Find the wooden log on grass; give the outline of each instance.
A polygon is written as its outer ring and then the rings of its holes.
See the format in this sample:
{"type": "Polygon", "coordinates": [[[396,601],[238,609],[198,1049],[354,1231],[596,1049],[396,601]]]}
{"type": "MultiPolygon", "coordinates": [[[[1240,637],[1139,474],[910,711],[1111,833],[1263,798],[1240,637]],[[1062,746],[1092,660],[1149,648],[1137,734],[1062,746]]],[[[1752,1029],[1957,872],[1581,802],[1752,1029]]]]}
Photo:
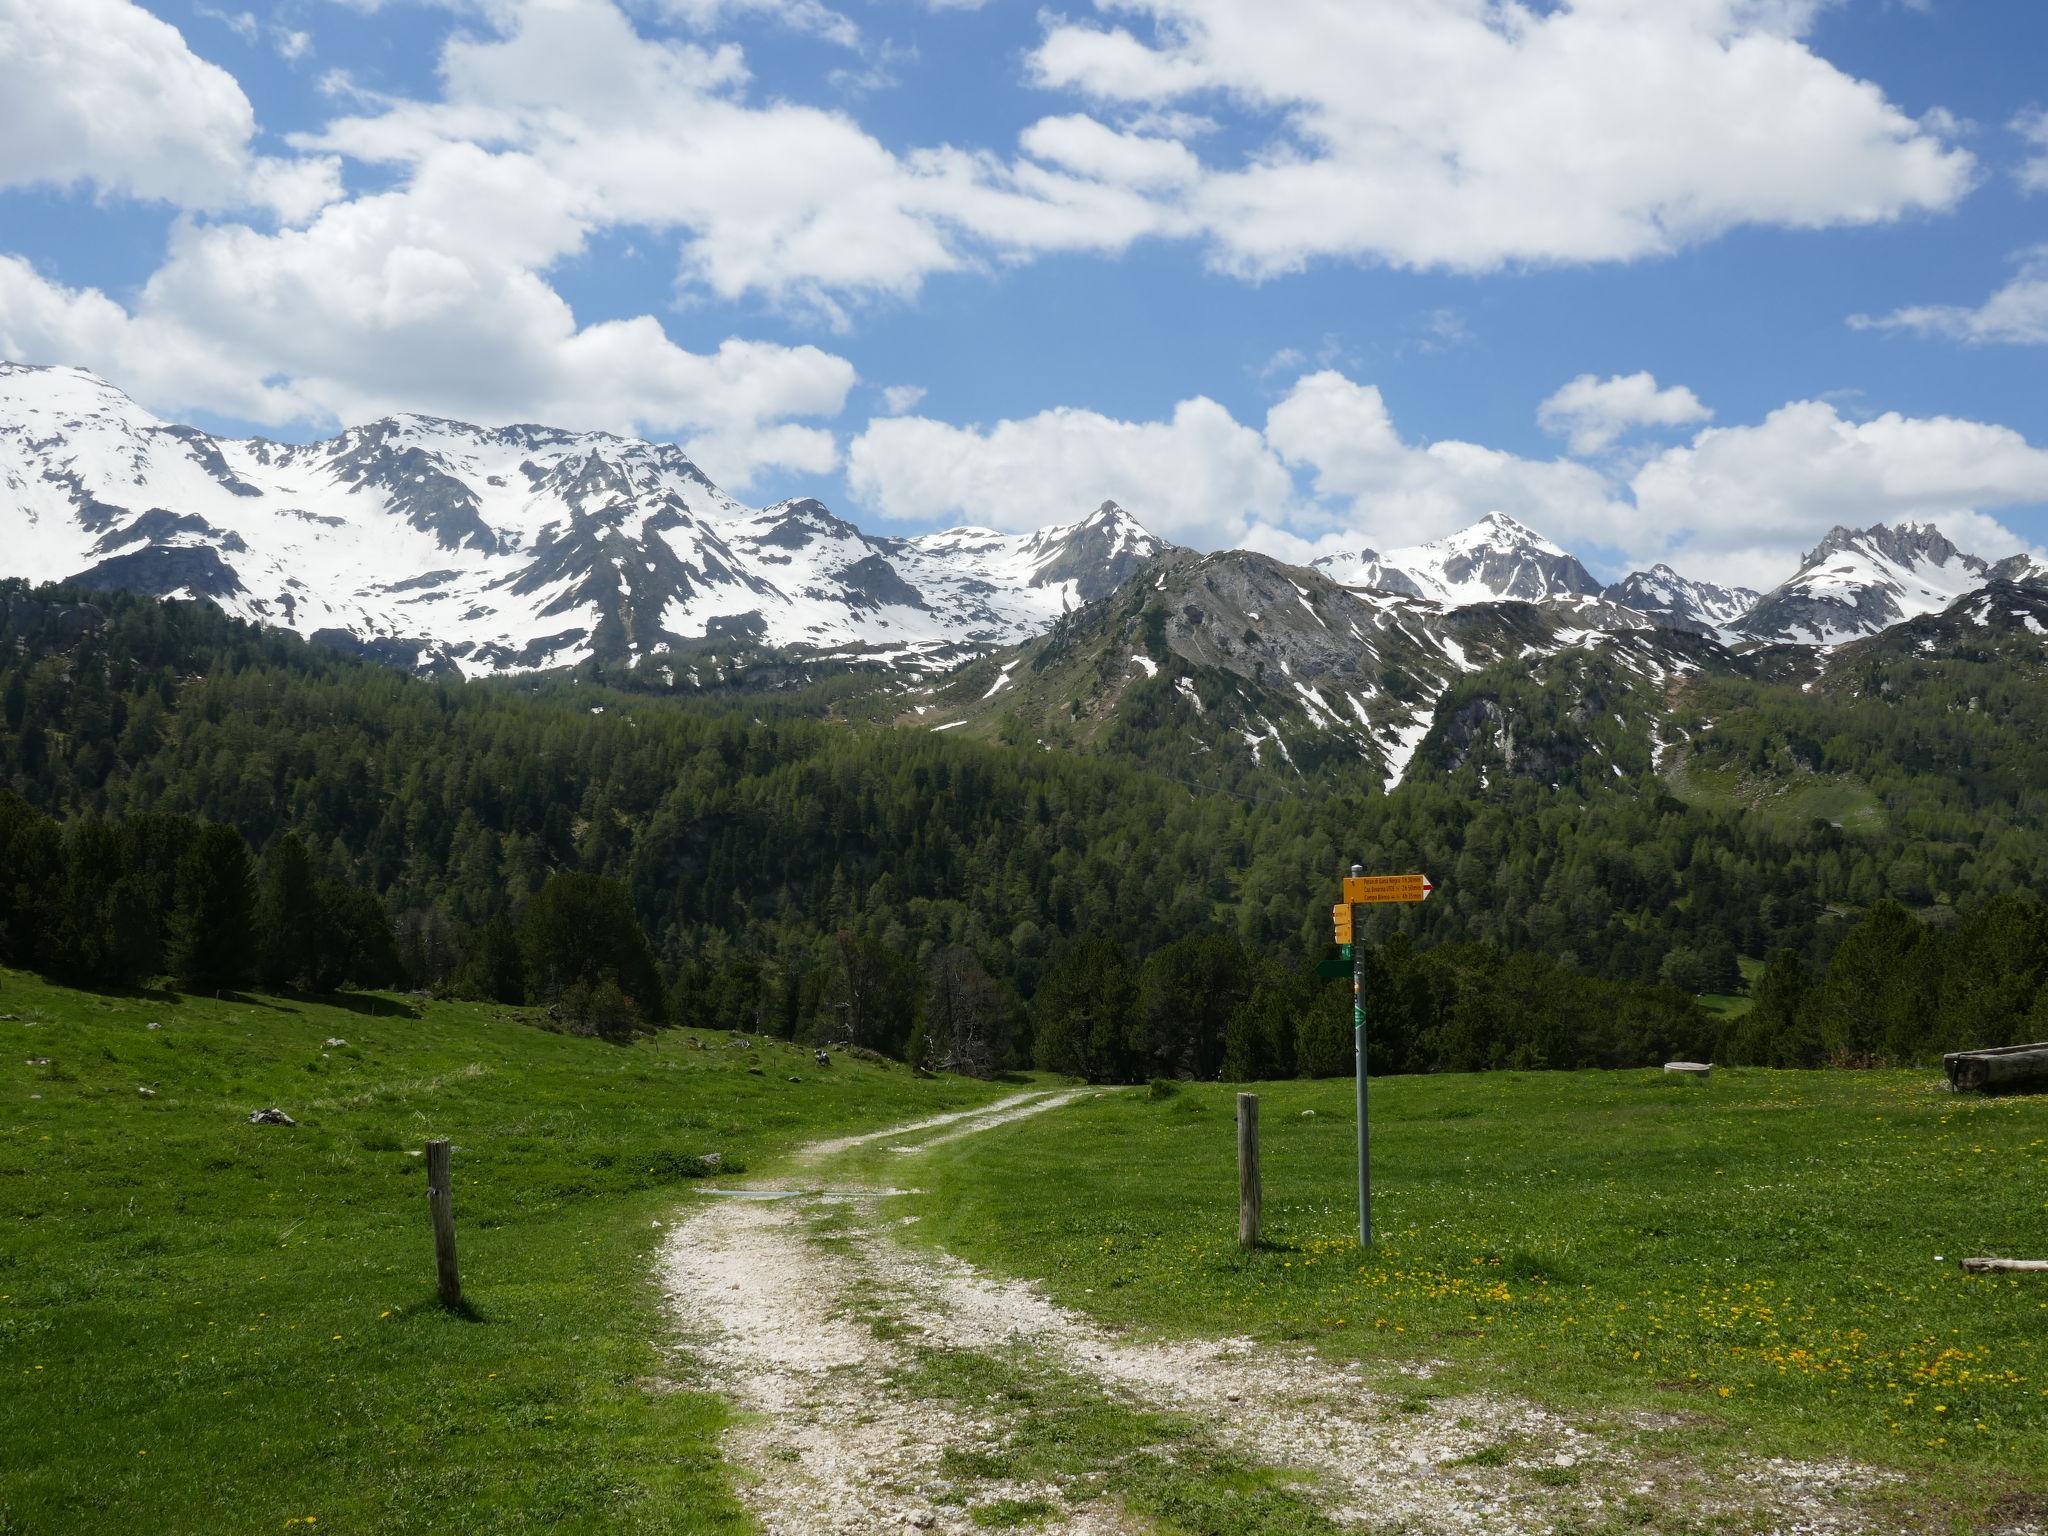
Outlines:
{"type": "Polygon", "coordinates": [[[1943,1066],[1951,1087],[1956,1091],[2048,1091],[2048,1041],[1998,1048],[1947,1053],[1943,1058],[1943,1066]]]}
{"type": "Polygon", "coordinates": [[[2048,1260],[2012,1259],[1985,1257],[1960,1259],[1960,1266],[1966,1273],[2048,1272],[2048,1260]]]}
{"type": "Polygon", "coordinates": [[[1240,1093],[1237,1097],[1237,1137],[1240,1216],[1239,1244],[1242,1249],[1249,1250],[1257,1247],[1259,1240],[1261,1205],[1258,1128],[1259,1099],[1256,1094],[1240,1093]]]}

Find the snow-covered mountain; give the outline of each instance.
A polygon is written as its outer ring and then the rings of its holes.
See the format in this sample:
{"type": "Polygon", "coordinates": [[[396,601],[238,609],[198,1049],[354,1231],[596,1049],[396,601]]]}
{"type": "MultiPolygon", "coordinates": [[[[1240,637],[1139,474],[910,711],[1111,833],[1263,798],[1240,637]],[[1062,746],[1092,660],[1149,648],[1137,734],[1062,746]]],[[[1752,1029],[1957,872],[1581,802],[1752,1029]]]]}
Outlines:
{"type": "Polygon", "coordinates": [[[1645,614],[1671,627],[1696,629],[1707,634],[1735,623],[1755,605],[1761,594],[1744,587],[1726,587],[1683,577],[1668,565],[1660,563],[1645,571],[1634,572],[1606,589],[1605,596],[1613,602],[1645,614]]]}
{"type": "Polygon", "coordinates": [[[1994,579],[2025,581],[2048,575],[2038,564],[2020,555],[1994,565],[1958,549],[1933,524],[1905,523],[1857,530],[1836,526],[1808,556],[1793,576],[1763,596],[1732,628],[1753,639],[1785,643],[1829,645],[1876,633],[1902,621],[1939,611],[1994,579]]]}
{"type": "Polygon", "coordinates": [[[1473,524],[1438,541],[1378,553],[1368,549],[1322,557],[1312,562],[1314,568],[1342,586],[1371,588],[1427,599],[1449,608],[1506,600],[1539,601],[1601,595],[1603,588],[1578,559],[1502,512],[1495,511],[1473,524]]]}
{"type": "Polygon", "coordinates": [[[1317,558],[1312,567],[1340,585],[1419,598],[1449,611],[1510,600],[1532,602],[1589,630],[1613,632],[1650,625],[1741,641],[1829,646],[1872,634],[1916,616],[1936,611],[1993,580],[2048,581],[2048,567],[2023,555],[1992,563],[1959,550],[1932,525],[1909,523],[1864,529],[1834,528],[1786,582],[1764,594],[1689,578],[1662,563],[1603,587],[1577,558],[1498,510],[1440,541],[1381,553],[1368,549],[1317,558]]]}
{"type": "MultiPolygon", "coordinates": [[[[727,496],[677,446],[538,426],[486,428],[421,416],[388,417],[304,446],[222,438],[154,418],[109,384],[82,370],[0,365],[0,576],[205,598],[234,613],[397,664],[481,673],[565,666],[590,658],[633,661],[701,641],[743,643],[799,663],[836,657],[924,672],[1027,640],[1076,607],[1107,596],[1168,547],[1112,501],[1075,522],[1017,535],[964,526],[904,539],[870,535],[808,497],[755,509],[727,496]]],[[[1764,595],[1689,579],[1663,564],[1604,587],[1575,556],[1498,510],[1442,540],[1380,552],[1364,549],[1317,559],[1315,573],[1371,603],[1393,598],[1415,606],[1405,621],[1508,603],[1535,604],[1558,635],[1681,629],[1733,644],[1835,645],[1934,611],[1994,580],[2048,582],[2048,568],[2021,556],[1993,564],[1958,549],[1930,525],[1834,529],[1788,581],[1764,595]]]]}
{"type": "Polygon", "coordinates": [[[871,536],[807,498],[756,510],[725,494],[676,446],[533,426],[486,428],[420,416],[388,417],[306,446],[221,438],[158,420],[107,383],[81,370],[0,364],[0,575],[210,599],[230,612],[391,659],[476,673],[567,665],[592,657],[635,659],[688,640],[725,636],[814,653],[858,655],[911,666],[947,662],[1039,632],[1066,610],[1106,593],[1165,545],[1112,502],[1074,523],[1023,535],[960,527],[905,540],[871,536]]]}

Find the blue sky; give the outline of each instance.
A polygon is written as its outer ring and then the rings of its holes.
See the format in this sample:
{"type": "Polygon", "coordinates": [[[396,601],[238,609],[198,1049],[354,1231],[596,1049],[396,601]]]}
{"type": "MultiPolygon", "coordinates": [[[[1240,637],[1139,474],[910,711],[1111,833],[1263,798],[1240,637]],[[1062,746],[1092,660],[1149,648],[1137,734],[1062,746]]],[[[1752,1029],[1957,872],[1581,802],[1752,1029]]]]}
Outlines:
{"type": "Polygon", "coordinates": [[[1767,581],[1833,523],[1928,518],[1987,555],[2048,543],[2048,9],[2032,0],[1126,0],[1054,11],[1001,0],[382,0],[0,0],[0,355],[95,368],[158,413],[227,431],[304,439],[387,410],[559,422],[675,439],[748,500],[815,493],[874,529],[1064,521],[1111,495],[1165,535],[1206,547],[1245,542],[1289,555],[1432,538],[1499,506],[1613,572],[1657,559],[1720,578],[1767,581]]]}

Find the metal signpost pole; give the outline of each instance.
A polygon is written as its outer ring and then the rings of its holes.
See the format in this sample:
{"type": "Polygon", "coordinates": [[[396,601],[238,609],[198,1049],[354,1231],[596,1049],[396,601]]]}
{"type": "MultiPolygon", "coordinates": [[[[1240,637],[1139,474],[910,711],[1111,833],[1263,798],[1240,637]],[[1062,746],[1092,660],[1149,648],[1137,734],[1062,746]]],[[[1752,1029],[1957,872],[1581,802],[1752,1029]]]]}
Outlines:
{"type": "Polygon", "coordinates": [[[1372,1245],[1370,1186],[1368,1096],[1368,1044],[1366,1032],[1363,907],[1376,904],[1407,904],[1424,902],[1435,888],[1424,874],[1364,876],[1362,865],[1353,864],[1350,876],[1343,881],[1343,900],[1331,908],[1334,937],[1343,958],[1317,964],[1317,974],[1330,979],[1341,978],[1344,959],[1350,962],[1353,987],[1359,1229],[1361,1248],[1372,1245]]]}
{"type": "MultiPolygon", "coordinates": [[[[1366,1023],[1364,1000],[1365,950],[1357,906],[1352,907],[1352,972],[1354,1003],[1354,1040],[1356,1083],[1356,1117],[1359,1235],[1361,1247],[1371,1247],[1371,1234],[1366,1023]]],[[[1363,865],[1354,864],[1350,870],[1354,878],[1363,876],[1363,865]]]]}

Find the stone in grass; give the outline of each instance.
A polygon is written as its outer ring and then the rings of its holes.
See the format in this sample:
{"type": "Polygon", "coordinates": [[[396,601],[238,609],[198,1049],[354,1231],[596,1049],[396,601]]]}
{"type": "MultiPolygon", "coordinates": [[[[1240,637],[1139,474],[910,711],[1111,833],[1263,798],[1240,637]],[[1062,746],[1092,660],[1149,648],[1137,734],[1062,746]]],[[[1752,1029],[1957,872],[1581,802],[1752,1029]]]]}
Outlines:
{"type": "Polygon", "coordinates": [[[256,1124],[294,1126],[296,1121],[278,1107],[270,1107],[250,1112],[247,1123],[256,1124]]]}
{"type": "Polygon", "coordinates": [[[337,1049],[347,1047],[348,1043],[345,1039],[338,1037],[330,1037],[324,1040],[324,1047],[328,1049],[337,1049]]]}
{"type": "Polygon", "coordinates": [[[32,1056],[26,1059],[26,1064],[32,1066],[47,1066],[51,1064],[51,1058],[44,1056],[32,1056]]]}
{"type": "Polygon", "coordinates": [[[1713,1066],[1709,1063],[1704,1063],[1685,1061],[1674,1061],[1665,1063],[1664,1072],[1703,1081],[1709,1077],[1713,1066]]]}
{"type": "Polygon", "coordinates": [[[149,1086],[142,1086],[137,1089],[139,1097],[149,1098],[153,1098],[157,1096],[157,1090],[149,1086]]]}

